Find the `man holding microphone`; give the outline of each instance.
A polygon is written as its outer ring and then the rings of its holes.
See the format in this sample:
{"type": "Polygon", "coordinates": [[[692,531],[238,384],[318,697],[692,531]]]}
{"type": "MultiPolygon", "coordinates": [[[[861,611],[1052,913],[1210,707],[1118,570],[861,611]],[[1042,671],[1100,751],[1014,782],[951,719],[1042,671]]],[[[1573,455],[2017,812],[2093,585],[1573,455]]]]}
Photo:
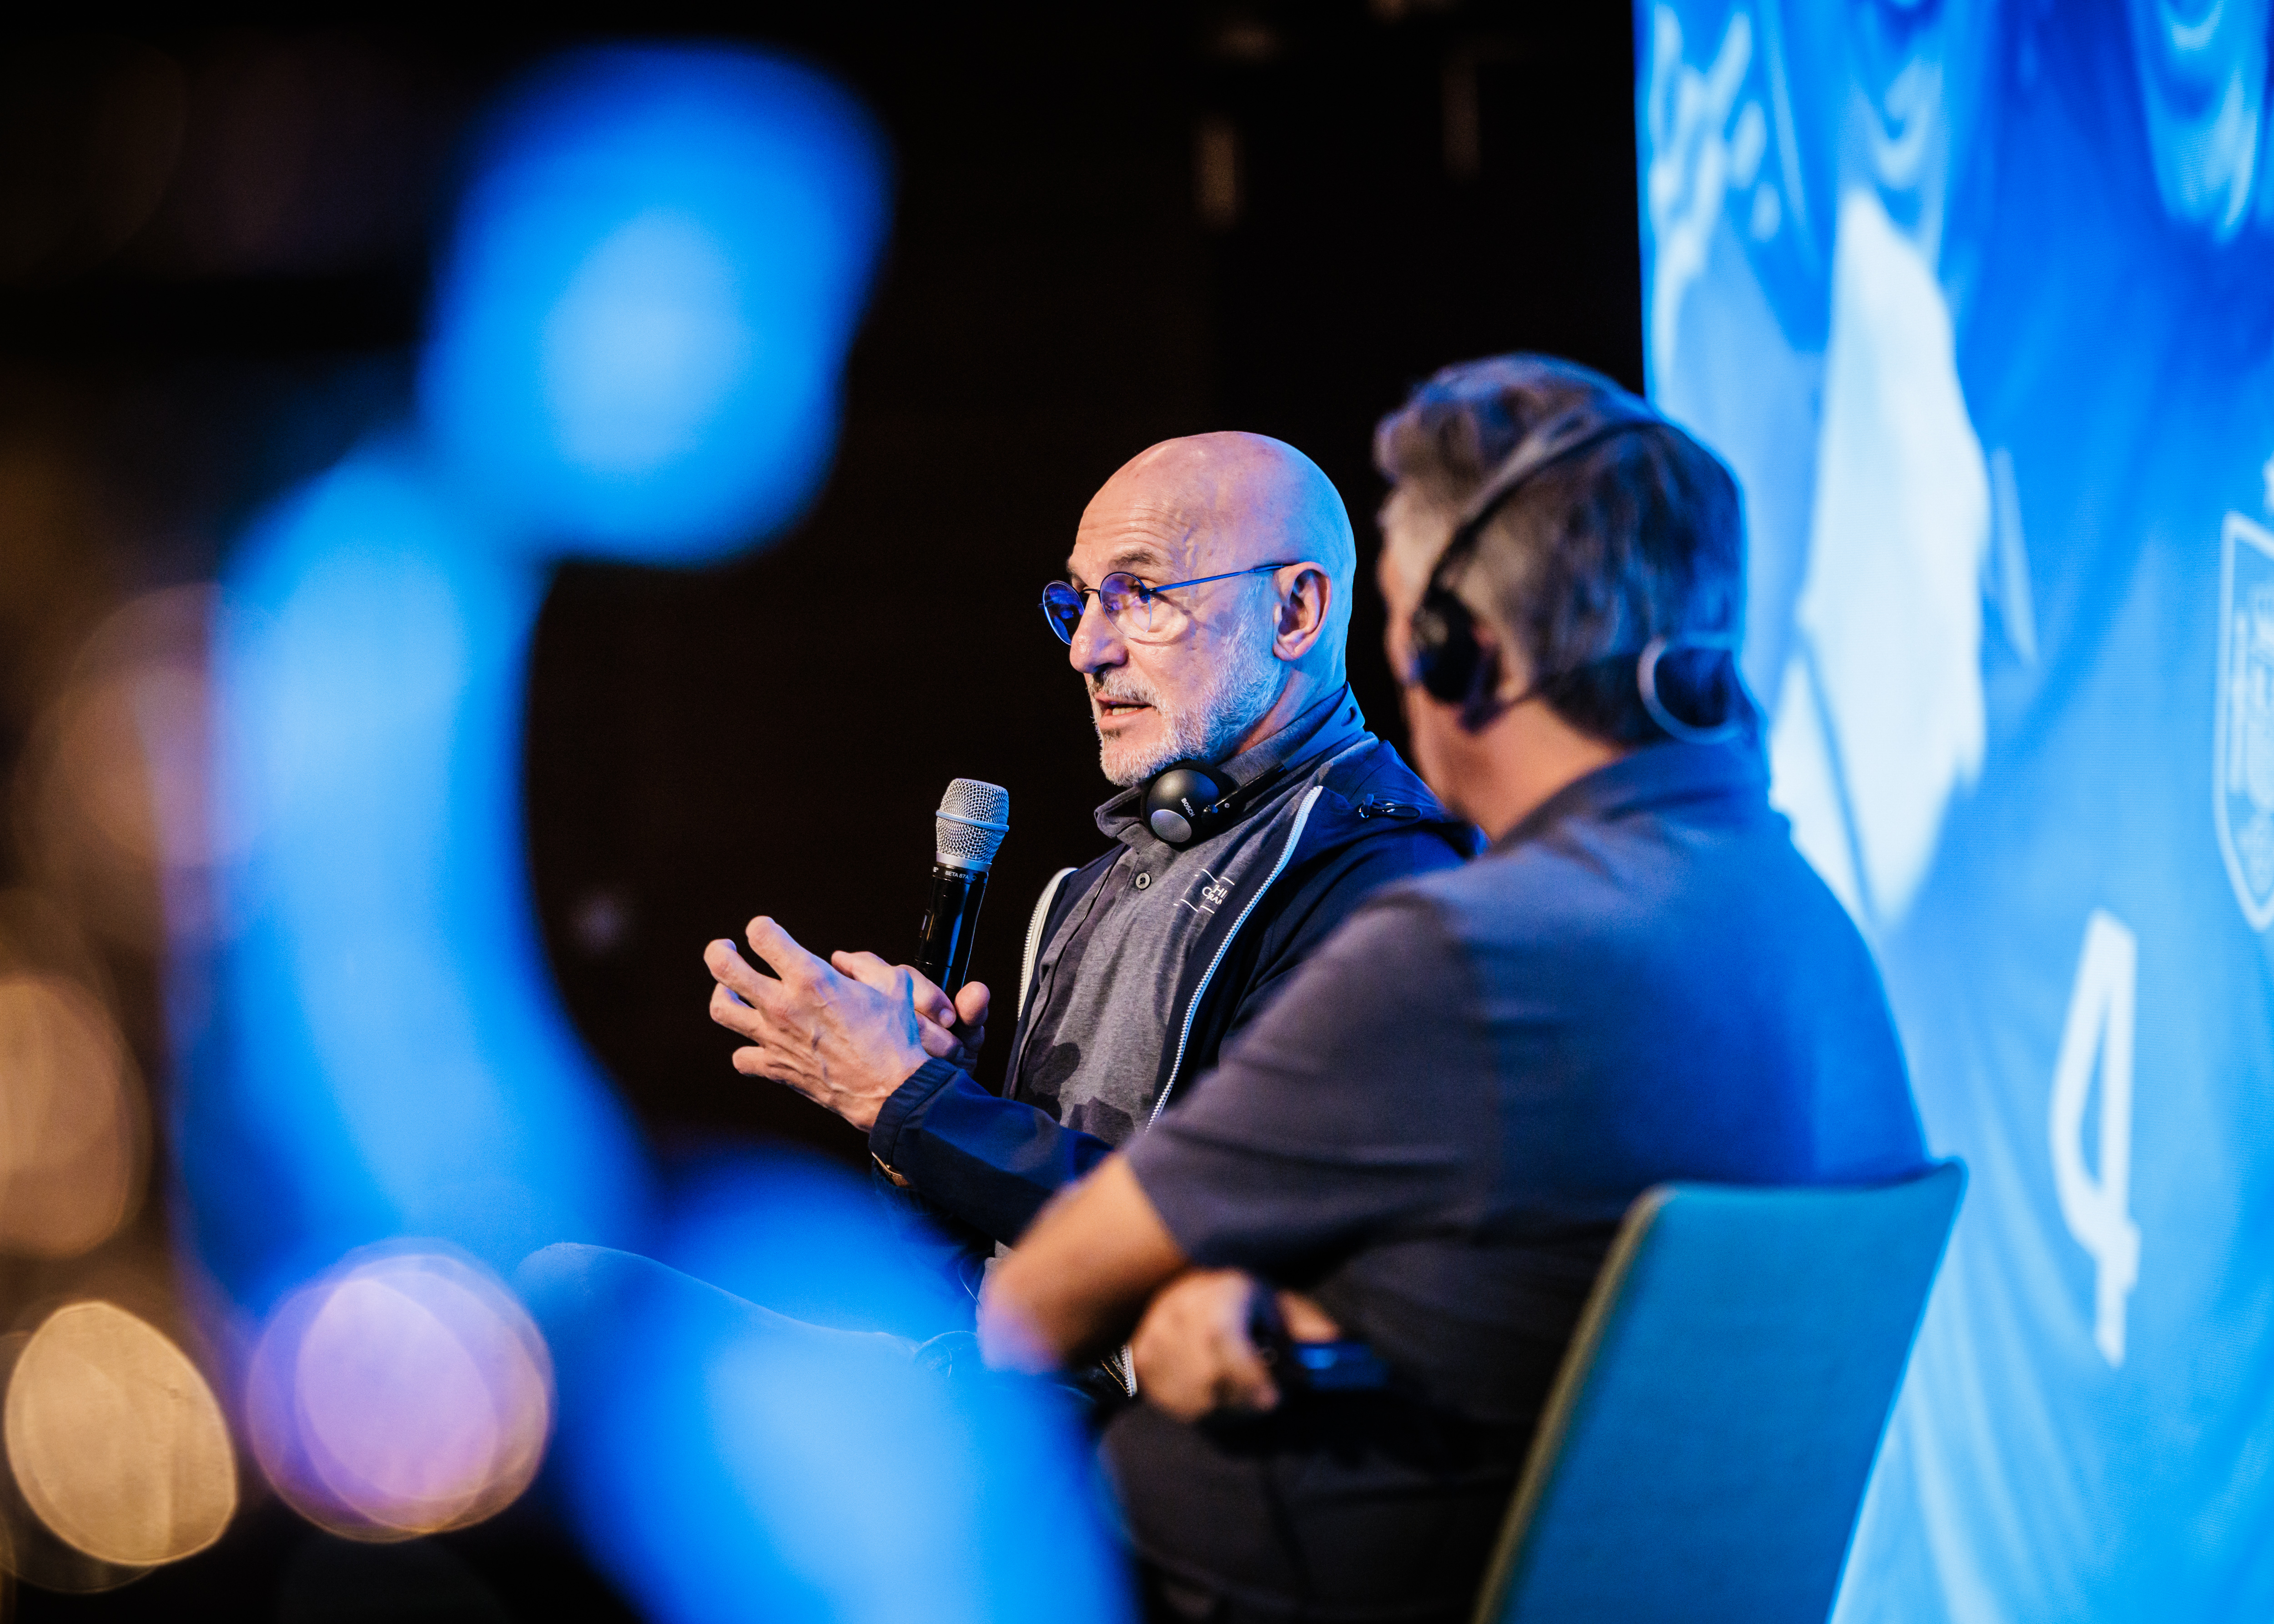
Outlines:
{"type": "Polygon", "coordinates": [[[1368,733],[1345,681],[1344,650],[1355,568],[1355,543],[1339,494],[1311,461],[1284,443],[1249,433],[1209,433],[1156,445],[1113,475],[1082,514],[1065,580],[1050,584],[1042,606],[1088,692],[1104,775],[1121,790],[1097,810],[1106,853],[1053,882],[1035,914],[1031,970],[1001,1097],[979,1086],[968,1067],[990,1011],[989,989],[970,984],[951,1003],[939,989],[866,952],[812,956],[764,916],[751,921],[747,940],[770,978],[724,941],[710,944],[713,1019],[749,1041],[733,1059],[738,1070],[788,1085],[865,1132],[881,1172],[954,1241],[957,1269],[975,1295],[984,1260],[1019,1237],[1044,1203],[1196,1086],[1313,950],[1379,887],[1454,866],[1471,849],[1469,827],[1446,815],[1392,748],[1368,733]]]}
{"type": "MultiPolygon", "coordinates": [[[[1349,915],[1147,1132],[1102,1160],[1032,1222],[985,1286],[979,1338],[989,1364],[1037,1372],[1078,1366],[1133,1335],[1141,1402],[1112,1417],[1103,1440],[1156,1619],[1435,1620],[1466,1617],[1540,1410],[1620,1216],[1644,1188],[1668,1180],[1785,1184],[1879,1182],[1915,1173],[1924,1155],[1901,1053],[1869,950],[1769,806],[1756,718],[1732,661],[1744,586],[1738,492],[1717,460],[1643,402],[1581,367],[1518,355],[1447,369],[1381,425],[1376,455],[1391,481],[1381,579],[1417,758],[1449,807],[1476,820],[1494,843],[1478,862],[1389,885],[1349,915]],[[1260,1351],[1276,1335],[1360,1349],[1373,1391],[1291,1394],[1260,1351]]],[[[797,970],[754,1027],[760,1070],[801,1041],[845,1076],[907,1077],[927,1064],[906,981],[862,965],[862,1000],[825,1000],[797,970]],[[838,1012],[872,1008],[865,1034],[838,1012]]]]}

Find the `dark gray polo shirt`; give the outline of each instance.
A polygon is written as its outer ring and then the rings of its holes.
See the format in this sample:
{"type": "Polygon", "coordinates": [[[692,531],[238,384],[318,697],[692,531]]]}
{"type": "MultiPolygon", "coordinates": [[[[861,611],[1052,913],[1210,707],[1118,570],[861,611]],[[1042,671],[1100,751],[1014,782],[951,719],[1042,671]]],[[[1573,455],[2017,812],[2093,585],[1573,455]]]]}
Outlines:
{"type": "Polygon", "coordinates": [[[1065,1125],[1121,1146],[1148,1121],[1156,1103],[1164,1049],[1177,1042],[1182,1011],[1177,999],[1185,960],[1217,909],[1236,917],[1284,854],[1301,797],[1314,778],[1304,770],[1371,741],[1357,703],[1346,685],[1222,767],[1232,782],[1245,786],[1284,771],[1277,784],[1246,808],[1242,817],[1204,840],[1179,848],[1160,839],[1141,818],[1142,786],[1125,791],[1096,809],[1097,827],[1126,849],[1045,945],[1035,969],[1035,1014],[1023,1031],[1010,1067],[1014,1097],[1043,1109],[1065,1125]]]}
{"type": "Polygon", "coordinates": [[[1310,1293],[1397,1372],[1397,1396],[1297,1402],[1264,1422],[1183,1426],[1141,1405],[1115,1421],[1107,1445],[1139,1547],[1161,1566],[1256,1601],[1301,1602],[1323,1617],[1458,1616],[1473,1592],[1532,1426],[1620,1215],[1645,1188],[1668,1179],[1783,1184],[1880,1181],[1915,1171],[1924,1153],[1896,1038],[1872,959],[1846,914],[1792,846],[1754,748],[1667,743],[1645,748],[1570,786],[1472,864],[1389,888],[1352,914],[1198,1087],[1127,1152],[1131,1168],[1186,1255],[1310,1293]]]}

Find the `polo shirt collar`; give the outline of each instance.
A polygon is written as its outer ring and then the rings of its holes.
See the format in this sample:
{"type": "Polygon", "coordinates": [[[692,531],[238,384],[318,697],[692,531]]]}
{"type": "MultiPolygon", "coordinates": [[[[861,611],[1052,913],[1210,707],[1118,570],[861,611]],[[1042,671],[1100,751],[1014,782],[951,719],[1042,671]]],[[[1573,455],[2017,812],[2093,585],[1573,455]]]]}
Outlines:
{"type": "Polygon", "coordinates": [[[1768,778],[1766,760],[1757,739],[1744,737],[1711,745],[1668,741],[1646,745],[1571,782],[1545,801],[1488,848],[1495,853],[1538,838],[1555,825],[1572,819],[1608,819],[1635,811],[1666,808],[1687,801],[1766,801],[1768,778]]]}
{"type": "MultiPolygon", "coordinates": [[[[1217,769],[1235,783],[1244,786],[1283,768],[1344,748],[1367,734],[1365,718],[1347,682],[1333,694],[1319,700],[1279,731],[1224,763],[1217,769]]],[[[1133,826],[1142,827],[1138,816],[1145,784],[1126,789],[1096,808],[1096,820],[1101,833],[1118,839],[1133,826]]]]}

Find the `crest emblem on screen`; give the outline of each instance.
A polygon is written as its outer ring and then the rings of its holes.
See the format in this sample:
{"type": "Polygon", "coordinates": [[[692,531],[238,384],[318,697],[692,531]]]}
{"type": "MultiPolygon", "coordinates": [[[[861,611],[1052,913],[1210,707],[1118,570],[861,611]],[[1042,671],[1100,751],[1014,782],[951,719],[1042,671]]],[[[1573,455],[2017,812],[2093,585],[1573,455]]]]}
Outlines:
{"type": "Polygon", "coordinates": [[[2228,514],[2224,529],[2221,582],[2219,660],[2214,769],[2214,811],[2221,850],[2242,912],[2255,930],[2274,924],[2274,533],[2237,514],[2228,514]]]}

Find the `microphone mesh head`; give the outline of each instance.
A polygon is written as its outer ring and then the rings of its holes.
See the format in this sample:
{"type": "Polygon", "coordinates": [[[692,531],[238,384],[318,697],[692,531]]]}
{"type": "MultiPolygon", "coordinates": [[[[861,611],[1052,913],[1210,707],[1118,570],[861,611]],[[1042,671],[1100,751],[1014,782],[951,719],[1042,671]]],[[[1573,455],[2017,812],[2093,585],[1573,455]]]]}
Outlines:
{"type": "Polygon", "coordinates": [[[983,871],[990,868],[1007,830],[1008,793],[1000,786],[960,778],[952,780],[942,800],[936,820],[936,862],[968,870],[983,871]]]}

